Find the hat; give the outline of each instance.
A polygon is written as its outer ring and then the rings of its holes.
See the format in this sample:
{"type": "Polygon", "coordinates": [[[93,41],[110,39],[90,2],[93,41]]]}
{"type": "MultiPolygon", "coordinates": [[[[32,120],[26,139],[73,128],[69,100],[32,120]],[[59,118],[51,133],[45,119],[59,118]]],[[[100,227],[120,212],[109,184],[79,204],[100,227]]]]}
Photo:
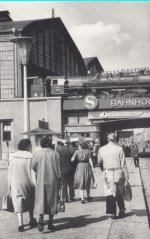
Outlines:
{"type": "Polygon", "coordinates": [[[115,133],[109,133],[107,137],[107,138],[111,140],[115,140],[116,138],[116,137],[115,133]]]}
{"type": "Polygon", "coordinates": [[[94,141],[95,143],[99,143],[99,139],[97,137],[94,141]]]}
{"type": "Polygon", "coordinates": [[[68,138],[64,139],[63,140],[64,145],[65,144],[69,144],[70,143],[70,139],[68,138]]]}
{"type": "Polygon", "coordinates": [[[87,142],[83,139],[85,138],[79,138],[79,144],[81,144],[85,142],[87,142]]]}

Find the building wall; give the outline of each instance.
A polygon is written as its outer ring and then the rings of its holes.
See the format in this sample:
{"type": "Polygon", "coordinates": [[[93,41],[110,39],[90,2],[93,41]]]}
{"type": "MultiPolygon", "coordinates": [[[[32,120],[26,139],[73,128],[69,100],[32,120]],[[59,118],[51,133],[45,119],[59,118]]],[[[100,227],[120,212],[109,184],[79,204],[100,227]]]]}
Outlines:
{"type": "Polygon", "coordinates": [[[54,26],[52,27],[48,27],[39,32],[33,33],[31,34],[34,38],[38,39],[37,43],[32,45],[30,61],[30,64],[33,64],[41,68],[43,68],[49,71],[49,75],[66,75],[71,76],[84,75],[84,66],[83,66],[79,63],[77,58],[74,53],[71,46],[61,32],[59,26],[54,26]]]}
{"type": "MultiPolygon", "coordinates": [[[[24,110],[23,99],[17,99],[10,101],[6,100],[0,101],[1,107],[0,116],[0,128],[1,126],[0,134],[1,138],[0,147],[0,159],[7,159],[8,157],[8,149],[7,145],[5,141],[3,141],[3,124],[6,120],[11,122],[11,141],[9,141],[9,153],[11,153],[17,150],[17,148],[19,141],[25,136],[21,135],[24,131],[24,110]]],[[[34,99],[30,99],[29,102],[29,130],[32,130],[38,127],[38,120],[44,120],[49,123],[49,128],[54,131],[60,132],[61,134],[62,130],[62,116],[61,97],[57,97],[59,98],[52,98],[34,99]]],[[[35,150],[35,137],[31,136],[30,138],[32,143],[32,151],[34,154],[35,150]]]]}
{"type": "MultiPolygon", "coordinates": [[[[57,23],[50,26],[51,19],[45,24],[35,21],[36,27],[32,26],[26,26],[26,31],[21,33],[33,37],[37,39],[36,43],[32,44],[28,66],[27,68],[28,72],[28,77],[37,76],[45,78],[49,75],[55,75],[72,76],[85,75],[85,66],[81,56],[77,50],[74,44],[70,39],[64,30],[62,32],[62,25],[57,23]]],[[[23,90],[22,86],[23,72],[20,58],[19,53],[18,46],[10,41],[14,36],[11,32],[1,33],[0,36],[1,40],[0,41],[0,99],[6,99],[23,97],[23,90]]],[[[28,84],[32,84],[32,82],[28,80],[28,84]]],[[[14,23],[14,29],[15,27],[15,21],[14,23]]],[[[28,91],[28,97],[30,94],[28,91]]]]}

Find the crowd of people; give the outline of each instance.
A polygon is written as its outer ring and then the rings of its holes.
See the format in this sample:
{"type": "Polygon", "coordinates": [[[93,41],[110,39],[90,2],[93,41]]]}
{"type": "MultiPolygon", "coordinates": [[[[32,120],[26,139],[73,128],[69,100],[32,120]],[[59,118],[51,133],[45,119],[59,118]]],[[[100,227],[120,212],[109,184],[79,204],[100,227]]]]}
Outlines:
{"type": "Polygon", "coordinates": [[[10,161],[8,173],[8,190],[11,190],[12,199],[15,213],[17,213],[19,225],[18,229],[19,233],[24,231],[23,220],[23,213],[28,211],[30,219],[30,228],[37,227],[41,233],[44,229],[44,213],[49,215],[48,229],[55,231],[55,227],[53,224],[54,215],[58,213],[58,196],[62,190],[62,198],[67,202],[75,200],[75,189],[80,190],[81,200],[81,204],[85,203],[85,198],[84,191],[86,191],[86,200],[89,201],[93,199],[90,196],[90,189],[93,188],[95,182],[94,175],[94,168],[96,164],[100,166],[100,168],[103,172],[104,184],[104,190],[106,198],[106,214],[113,214],[114,218],[116,218],[116,203],[117,203],[120,211],[118,216],[123,217],[125,216],[125,209],[124,200],[122,194],[124,185],[128,181],[129,177],[126,164],[124,151],[122,147],[116,145],[116,137],[114,133],[108,134],[108,144],[100,148],[97,140],[92,144],[87,143],[83,138],[79,139],[78,145],[69,141],[69,139],[65,139],[63,143],[59,141],[55,151],[52,148],[52,136],[44,136],[41,141],[41,149],[34,154],[30,153],[31,145],[31,141],[28,139],[21,140],[18,145],[18,151],[14,153],[10,161]],[[34,217],[33,212],[39,215],[38,223],[34,217]],[[34,183],[32,169],[35,173],[36,183],[34,183]]]}

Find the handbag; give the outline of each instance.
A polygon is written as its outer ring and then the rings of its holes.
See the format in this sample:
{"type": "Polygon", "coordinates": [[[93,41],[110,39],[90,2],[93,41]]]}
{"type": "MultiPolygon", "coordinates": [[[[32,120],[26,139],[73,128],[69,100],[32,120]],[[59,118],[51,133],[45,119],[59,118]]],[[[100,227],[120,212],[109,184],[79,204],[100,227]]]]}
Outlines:
{"type": "Polygon", "coordinates": [[[9,212],[14,212],[14,209],[12,201],[11,193],[9,192],[7,192],[6,196],[3,197],[2,204],[2,210],[8,211],[9,212]]]}
{"type": "Polygon", "coordinates": [[[60,190],[60,199],[58,203],[58,212],[65,212],[65,201],[66,200],[62,199],[62,187],[60,190]]]}
{"type": "Polygon", "coordinates": [[[133,200],[132,199],[132,192],[131,187],[129,182],[127,182],[123,189],[123,196],[124,200],[129,201],[133,200]]]}
{"type": "Polygon", "coordinates": [[[92,184],[91,189],[96,189],[97,188],[97,184],[95,180],[95,178],[93,172],[92,173],[93,185],[92,184]]]}

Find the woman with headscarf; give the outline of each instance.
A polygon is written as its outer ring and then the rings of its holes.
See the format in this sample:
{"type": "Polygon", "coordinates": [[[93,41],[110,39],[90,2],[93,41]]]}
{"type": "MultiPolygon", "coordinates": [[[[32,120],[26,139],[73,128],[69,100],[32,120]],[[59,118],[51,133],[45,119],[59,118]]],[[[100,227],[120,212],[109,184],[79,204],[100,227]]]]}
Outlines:
{"type": "Polygon", "coordinates": [[[33,156],[32,153],[29,152],[31,147],[31,141],[28,139],[24,139],[19,142],[18,147],[18,151],[12,155],[12,157],[10,161],[8,172],[8,186],[10,191],[11,189],[12,200],[14,208],[14,211],[17,213],[19,224],[18,232],[22,232],[24,231],[23,222],[23,212],[29,211],[30,221],[29,223],[31,228],[35,227],[36,225],[36,220],[33,216],[34,200],[34,185],[32,180],[31,167],[31,160],[33,156]]]}
{"type": "Polygon", "coordinates": [[[56,227],[52,224],[54,215],[58,213],[58,202],[59,186],[61,178],[60,161],[59,154],[55,151],[51,149],[52,147],[52,138],[49,136],[45,136],[41,141],[41,149],[35,153],[31,164],[33,169],[36,173],[36,179],[35,200],[35,211],[38,215],[39,213],[38,229],[41,233],[44,229],[44,214],[49,214],[49,218],[48,229],[54,231],[56,227]]]}
{"type": "Polygon", "coordinates": [[[76,150],[71,160],[73,163],[76,159],[77,161],[77,165],[74,178],[74,189],[80,189],[81,201],[81,203],[85,203],[84,196],[84,190],[88,191],[87,192],[87,201],[91,200],[90,193],[90,188],[93,187],[94,181],[93,176],[92,178],[92,173],[94,173],[93,164],[93,162],[91,156],[91,152],[88,148],[88,144],[84,140],[80,140],[79,143],[79,150],[76,150]]]}

